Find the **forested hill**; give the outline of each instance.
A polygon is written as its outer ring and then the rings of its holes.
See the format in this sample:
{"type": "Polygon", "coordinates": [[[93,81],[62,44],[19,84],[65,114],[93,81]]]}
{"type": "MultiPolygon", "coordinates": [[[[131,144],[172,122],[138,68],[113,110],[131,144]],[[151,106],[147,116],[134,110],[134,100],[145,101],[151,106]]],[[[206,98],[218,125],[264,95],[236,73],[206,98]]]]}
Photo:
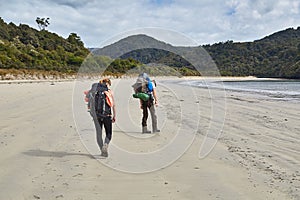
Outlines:
{"type": "MultiPolygon", "coordinates": [[[[177,50],[188,56],[190,54],[195,54],[195,52],[201,52],[202,47],[206,50],[215,62],[222,76],[248,76],[267,77],[290,78],[300,78],[300,26],[297,30],[292,28],[275,33],[262,39],[251,42],[236,43],[232,41],[222,42],[215,44],[196,47],[172,47],[171,49],[177,51],[177,50]]],[[[96,51],[95,52],[102,55],[108,55],[114,58],[121,55],[121,58],[131,58],[145,64],[152,63],[158,63],[172,67],[178,71],[183,75],[197,75],[197,71],[192,69],[194,67],[183,58],[170,52],[161,49],[169,49],[170,45],[145,35],[136,35],[134,36],[130,36],[110,45],[96,51]],[[126,52],[129,43],[132,49],[138,49],[131,52],[126,52]],[[142,49],[145,40],[153,44],[147,44],[147,48],[142,49]]]]}
{"type": "MultiPolygon", "coordinates": [[[[220,71],[221,75],[230,76],[247,76],[270,77],[293,78],[300,78],[300,27],[296,29],[291,28],[273,34],[262,39],[251,42],[241,42],[241,43],[230,41],[196,47],[176,47],[157,40],[146,35],[134,35],[107,46],[101,49],[93,49],[95,56],[86,61],[87,71],[94,70],[93,72],[98,72],[97,67],[103,67],[113,61],[107,69],[107,72],[112,75],[116,74],[120,75],[136,68],[149,70],[149,72],[162,71],[160,66],[170,66],[173,71],[182,75],[200,75],[190,63],[180,56],[161,49],[175,49],[183,53],[179,55],[187,55],[190,53],[197,56],[203,47],[216,63],[220,71]],[[138,50],[127,52],[128,46],[138,50]],[[101,57],[108,54],[111,58],[107,57],[101,57]],[[143,48],[147,42],[147,49],[143,48]]],[[[0,80],[7,71],[18,69],[28,74],[28,70],[48,71],[71,74],[76,73],[87,56],[91,52],[84,45],[80,38],[76,33],[71,33],[67,39],[43,29],[39,31],[24,24],[16,25],[12,23],[7,24],[0,17],[0,80]]],[[[209,70],[209,62],[206,69],[209,70]]],[[[166,71],[167,75],[172,72],[166,71]]]]}
{"type": "Polygon", "coordinates": [[[6,24],[1,17],[0,20],[0,67],[2,70],[9,69],[21,69],[47,71],[55,71],[69,73],[76,72],[85,58],[89,53],[89,51],[84,45],[79,36],[75,33],[71,33],[67,39],[46,30],[41,30],[39,31],[24,24],[17,26],[12,23],[6,24]]]}
{"type": "Polygon", "coordinates": [[[271,77],[294,78],[300,78],[300,26],[296,29],[290,28],[273,34],[264,38],[253,42],[235,43],[232,41],[210,45],[203,46],[209,53],[215,61],[219,68],[222,75],[239,76],[251,75],[261,77],[271,77]]]}

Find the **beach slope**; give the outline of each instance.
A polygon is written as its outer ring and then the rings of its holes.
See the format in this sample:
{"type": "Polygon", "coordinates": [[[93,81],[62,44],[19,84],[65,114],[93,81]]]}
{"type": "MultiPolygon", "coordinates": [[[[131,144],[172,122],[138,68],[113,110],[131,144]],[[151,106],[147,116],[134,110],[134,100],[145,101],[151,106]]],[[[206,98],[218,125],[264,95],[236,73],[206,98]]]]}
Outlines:
{"type": "MultiPolygon", "coordinates": [[[[131,99],[133,79],[124,80],[112,80],[117,109],[117,120],[113,128],[113,138],[109,150],[111,155],[106,159],[100,158],[92,121],[85,109],[83,90],[88,89],[90,82],[75,87],[75,82],[52,82],[13,84],[1,84],[0,143],[0,199],[130,199],[134,200],[165,199],[263,199],[300,199],[300,193],[300,143],[299,106],[296,102],[279,102],[274,100],[260,99],[235,92],[226,92],[224,108],[213,107],[211,95],[206,89],[193,88],[193,99],[186,95],[187,87],[163,80],[157,80],[158,84],[157,90],[160,104],[157,110],[161,132],[155,135],[140,135],[141,112],[137,99],[131,99]],[[178,158],[168,161],[164,167],[159,168],[159,161],[153,166],[146,162],[139,165],[133,160],[126,160],[128,165],[124,167],[120,149],[130,154],[143,154],[148,155],[152,152],[158,155],[167,146],[174,143],[178,133],[191,140],[176,144],[180,150],[178,158]],[[199,158],[199,150],[211,128],[213,117],[212,108],[225,111],[221,135],[216,134],[218,142],[210,153],[202,159],[199,158]],[[73,111],[83,112],[79,118],[85,120],[87,128],[83,130],[78,121],[78,113],[73,115],[73,111]],[[82,96],[78,99],[73,99],[74,86],[82,96]],[[122,172],[117,169],[122,169],[129,172],[122,172]],[[74,101],[77,108],[73,109],[74,101]],[[135,169],[138,173],[132,173],[135,169]]],[[[217,97],[223,98],[223,91],[215,90],[217,97]]],[[[162,161],[166,160],[166,154],[162,154],[162,161]]]]}

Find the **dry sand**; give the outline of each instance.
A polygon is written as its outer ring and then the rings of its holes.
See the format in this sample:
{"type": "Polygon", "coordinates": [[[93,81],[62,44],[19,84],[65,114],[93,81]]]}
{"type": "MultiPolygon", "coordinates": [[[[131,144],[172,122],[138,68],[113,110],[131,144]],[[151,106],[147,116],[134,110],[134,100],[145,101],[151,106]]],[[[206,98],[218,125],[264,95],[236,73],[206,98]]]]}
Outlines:
{"type": "Polygon", "coordinates": [[[194,199],[300,199],[300,128],[299,119],[300,115],[299,102],[286,102],[252,96],[234,92],[226,92],[226,101],[223,105],[224,91],[208,91],[204,89],[192,88],[192,99],[189,93],[190,88],[158,80],[158,93],[160,105],[157,109],[161,133],[154,135],[140,135],[141,112],[138,107],[138,100],[130,98],[131,90],[130,86],[134,80],[112,80],[117,106],[117,120],[113,128],[113,139],[109,149],[110,156],[105,159],[99,157],[92,120],[86,111],[82,93],[84,89],[88,89],[90,82],[78,82],[74,94],[78,99],[72,99],[73,95],[74,82],[0,84],[1,97],[0,152],[0,199],[118,199],[146,199],[173,199],[177,200],[194,199]],[[205,139],[216,141],[218,132],[213,133],[209,139],[205,137],[208,131],[214,130],[215,125],[220,124],[224,115],[222,133],[214,149],[205,158],[199,159],[199,150],[205,139]],[[139,155],[144,155],[146,160],[135,159],[139,155]],[[126,173],[117,170],[133,172],[139,173],[126,173]],[[218,116],[214,115],[215,111],[220,112],[218,116]],[[73,117],[72,102],[75,112],[73,117]],[[167,159],[175,158],[178,153],[179,159],[167,159]],[[165,162],[164,168],[159,166],[165,162]],[[153,172],[143,173],[143,170],[153,172]]]}

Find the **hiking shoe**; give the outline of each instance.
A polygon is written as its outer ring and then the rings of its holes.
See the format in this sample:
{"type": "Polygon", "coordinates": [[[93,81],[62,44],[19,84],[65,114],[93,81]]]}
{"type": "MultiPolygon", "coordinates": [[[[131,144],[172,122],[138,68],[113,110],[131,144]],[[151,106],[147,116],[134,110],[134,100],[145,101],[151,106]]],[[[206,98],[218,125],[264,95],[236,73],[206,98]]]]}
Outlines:
{"type": "Polygon", "coordinates": [[[142,133],[150,133],[152,132],[148,130],[147,127],[142,127],[142,133]]]}
{"type": "Polygon", "coordinates": [[[108,157],[108,152],[104,152],[106,153],[102,152],[100,156],[104,157],[108,157]]]}
{"type": "Polygon", "coordinates": [[[101,152],[100,156],[104,157],[108,157],[108,153],[107,152],[105,153],[106,152],[101,152]]]}
{"type": "Polygon", "coordinates": [[[107,148],[108,150],[108,145],[105,143],[103,146],[101,152],[102,150],[101,155],[101,156],[106,157],[108,157],[108,153],[107,148]]]}
{"type": "Polygon", "coordinates": [[[154,132],[152,133],[159,133],[161,131],[157,129],[156,129],[152,131],[154,132]]]}

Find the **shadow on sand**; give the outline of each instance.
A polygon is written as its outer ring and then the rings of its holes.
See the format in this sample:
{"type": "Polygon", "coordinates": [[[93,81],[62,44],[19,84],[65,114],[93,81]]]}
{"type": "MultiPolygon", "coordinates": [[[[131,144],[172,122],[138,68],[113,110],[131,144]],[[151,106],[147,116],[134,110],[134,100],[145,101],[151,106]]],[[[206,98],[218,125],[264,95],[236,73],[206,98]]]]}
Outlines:
{"type": "Polygon", "coordinates": [[[59,158],[67,156],[85,156],[94,159],[94,156],[90,155],[92,154],[78,153],[73,153],[61,151],[50,151],[40,150],[36,149],[38,150],[29,150],[22,153],[29,156],[42,157],[55,157],[59,158]]]}

